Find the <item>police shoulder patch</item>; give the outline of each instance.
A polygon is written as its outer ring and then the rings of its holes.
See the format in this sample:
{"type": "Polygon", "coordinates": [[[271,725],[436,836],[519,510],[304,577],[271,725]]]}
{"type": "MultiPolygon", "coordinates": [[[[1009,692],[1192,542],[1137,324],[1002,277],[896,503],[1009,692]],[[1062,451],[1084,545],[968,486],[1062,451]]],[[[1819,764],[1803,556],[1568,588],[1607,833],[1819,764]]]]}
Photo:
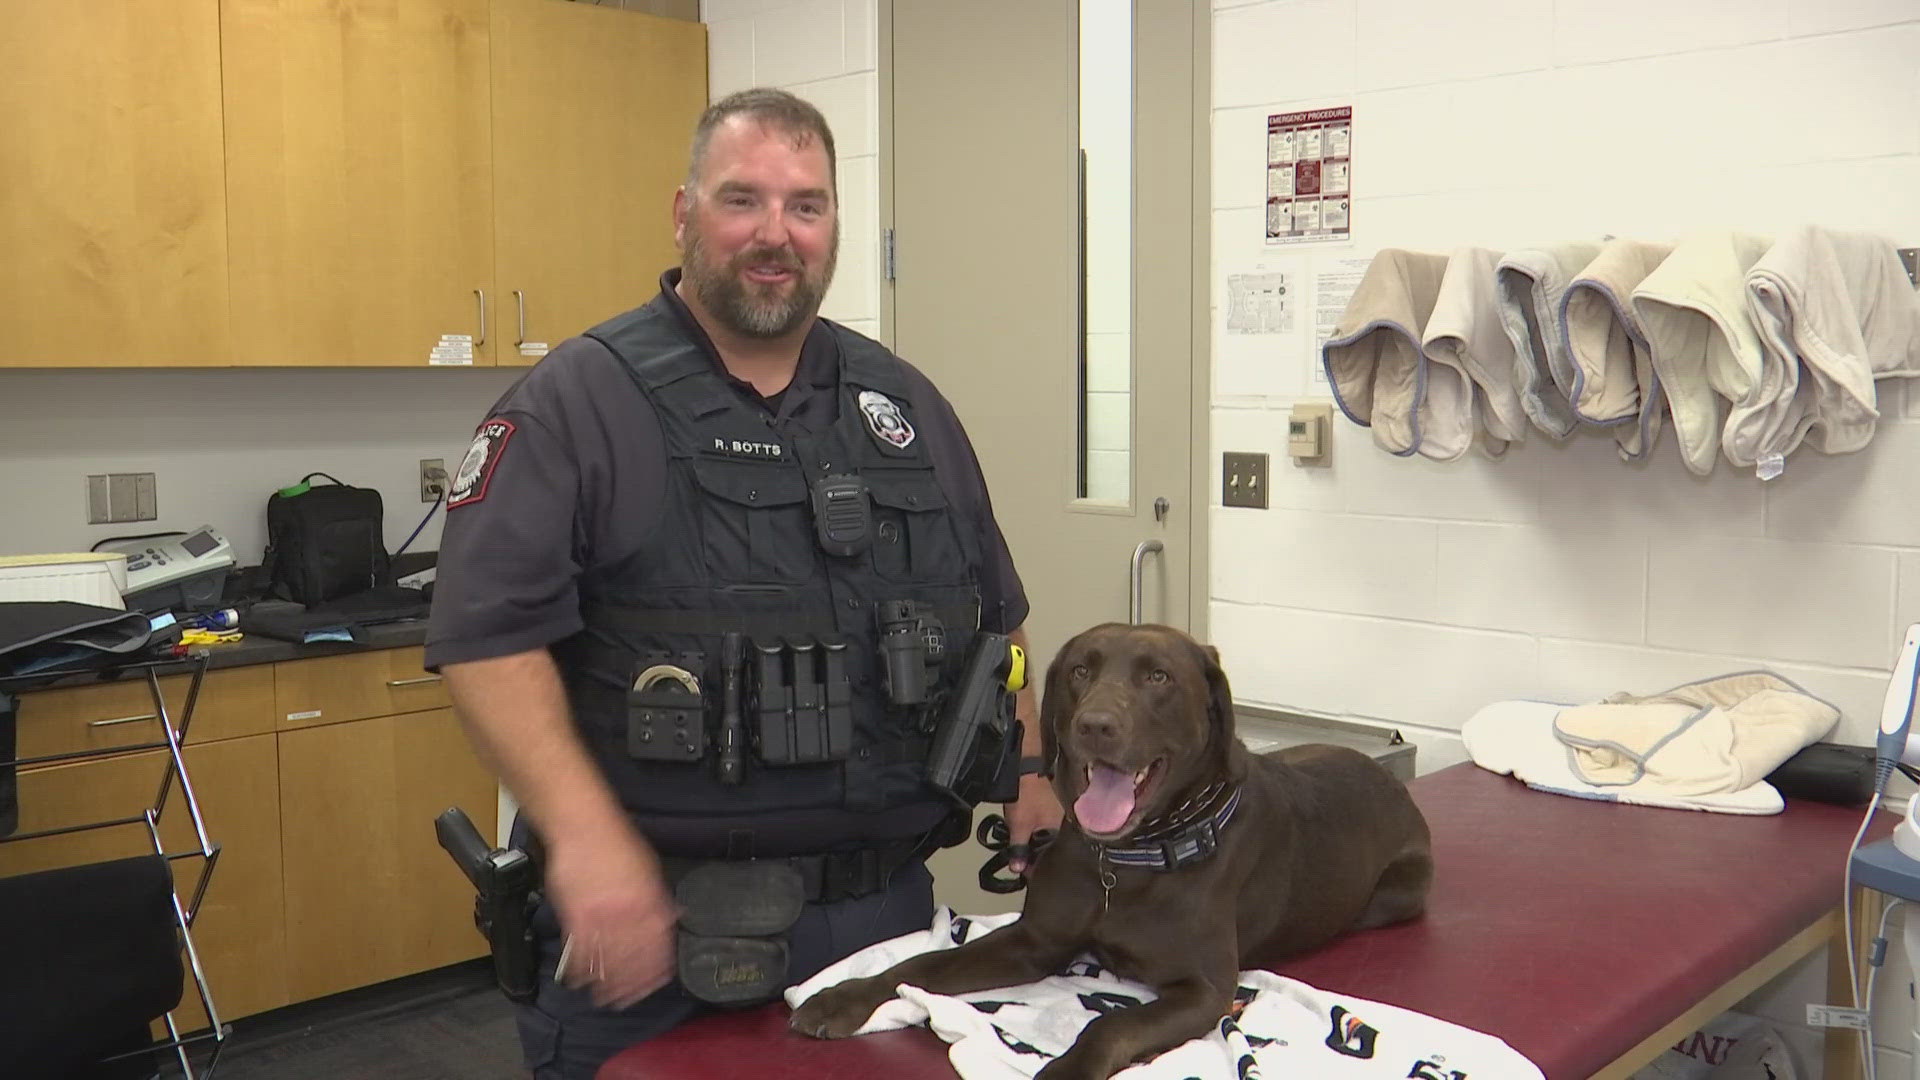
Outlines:
{"type": "Polygon", "coordinates": [[[900,411],[896,403],[885,395],[873,390],[862,390],[858,396],[857,403],[865,417],[870,430],[876,438],[897,449],[904,449],[912,443],[916,435],[915,431],[900,411]]]}
{"type": "Polygon", "coordinates": [[[480,501],[484,498],[492,475],[510,438],[516,430],[513,422],[495,417],[481,424],[469,449],[452,478],[452,485],[447,504],[448,509],[480,501]]]}

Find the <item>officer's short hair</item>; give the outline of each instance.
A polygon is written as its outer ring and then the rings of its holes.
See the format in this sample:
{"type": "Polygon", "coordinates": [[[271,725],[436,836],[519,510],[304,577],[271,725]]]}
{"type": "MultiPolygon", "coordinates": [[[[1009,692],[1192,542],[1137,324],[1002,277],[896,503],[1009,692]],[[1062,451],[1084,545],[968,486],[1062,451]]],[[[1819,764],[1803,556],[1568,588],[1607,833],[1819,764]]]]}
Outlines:
{"type": "Polygon", "coordinates": [[[803,145],[810,139],[819,138],[829,160],[830,182],[837,194],[837,162],[834,139],[826,119],[814,105],[785,90],[762,87],[735,92],[710,105],[701,116],[693,136],[687,178],[687,187],[692,188],[697,184],[701,166],[714,129],[732,116],[743,115],[793,136],[797,147],[803,145]]]}

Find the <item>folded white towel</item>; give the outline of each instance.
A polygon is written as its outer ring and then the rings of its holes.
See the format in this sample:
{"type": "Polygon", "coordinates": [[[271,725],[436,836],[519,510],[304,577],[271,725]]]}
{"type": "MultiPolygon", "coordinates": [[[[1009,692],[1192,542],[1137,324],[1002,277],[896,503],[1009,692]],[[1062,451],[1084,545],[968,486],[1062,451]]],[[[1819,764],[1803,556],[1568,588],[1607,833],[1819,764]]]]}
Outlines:
{"type": "Polygon", "coordinates": [[[1617,239],[1606,242],[1597,256],[1570,283],[1562,302],[1562,324],[1573,376],[1570,400],[1574,413],[1583,421],[1612,426],[1623,457],[1632,460],[1646,456],[1657,441],[1667,404],[1653,369],[1645,335],[1632,311],[1631,291],[1672,252],[1672,245],[1617,239]]]}
{"type": "MultiPolygon", "coordinates": [[[[1523,439],[1528,423],[1514,379],[1514,350],[1502,324],[1497,306],[1495,277],[1500,253],[1466,246],[1450,253],[1432,313],[1426,323],[1422,345],[1430,361],[1464,373],[1473,390],[1473,414],[1486,432],[1489,451],[1497,455],[1510,443],[1523,439]]],[[[1430,377],[1430,392],[1435,383],[1430,377]]]]}
{"type": "Polygon", "coordinates": [[[1500,259],[1496,273],[1496,296],[1503,326],[1515,350],[1515,378],[1523,408],[1536,427],[1556,439],[1568,436],[1577,422],[1568,398],[1574,380],[1560,324],[1562,298],[1570,282],[1599,252],[1600,244],[1581,242],[1512,251],[1500,259]]]}
{"type": "Polygon", "coordinates": [[[1634,787],[1680,797],[1710,795],[1741,790],[1763,782],[1766,776],[1803,748],[1819,740],[1838,723],[1839,709],[1810,695],[1794,683],[1768,672],[1754,670],[1690,683],[1653,695],[1614,694],[1599,703],[1562,709],[1554,722],[1555,736],[1570,749],[1569,764],[1584,782],[1602,788],[1634,787]]]}
{"type": "Polygon", "coordinates": [[[1775,437],[1771,450],[1789,454],[1804,437],[1825,453],[1857,452],[1870,440],[1878,421],[1875,378],[1920,376],[1920,294],[1908,280],[1892,243],[1877,236],[1804,226],[1783,237],[1748,271],[1745,282],[1748,304],[1763,347],[1764,381],[1801,401],[1802,407],[1775,437]]]}
{"type": "Polygon", "coordinates": [[[1736,791],[1684,796],[1641,785],[1599,787],[1580,779],[1570,764],[1568,749],[1554,734],[1554,721],[1569,705],[1545,702],[1516,700],[1495,702],[1478,710],[1461,728],[1462,741],[1473,763],[1499,774],[1512,775],[1536,790],[1593,800],[1656,807],[1748,815],[1774,815],[1784,810],[1784,801],[1776,789],[1764,781],[1736,791]]]}
{"type": "Polygon", "coordinates": [[[1419,452],[1424,436],[1422,425],[1428,386],[1428,363],[1421,346],[1422,330],[1433,309],[1447,260],[1442,256],[1385,248],[1373,258],[1329,340],[1322,345],[1322,361],[1337,404],[1353,422],[1372,428],[1374,443],[1400,457],[1419,452]]]}
{"type": "MultiPolygon", "coordinates": [[[[1538,1067],[1498,1038],[1396,1006],[1324,992],[1302,982],[1260,970],[1240,972],[1233,1010],[1208,1033],[1116,1074],[1116,1080],[1239,1080],[1256,1074],[1347,1080],[1388,1080],[1406,1075],[1409,1063],[1426,1063],[1415,1075],[1533,1080],[1542,1076],[1538,1067]]],[[[925,1023],[950,1045],[949,1060],[962,1080],[1025,1080],[1065,1051],[1089,1022],[1118,1008],[1140,1007],[1156,997],[1148,988],[1119,978],[1084,956],[1062,972],[1034,983],[948,997],[905,985],[860,1028],[861,1034],[925,1023]]],[[[1019,914],[959,918],[942,906],[930,928],[872,946],[832,965],[784,994],[790,1008],[840,981],[877,974],[910,956],[971,941],[1018,920],[1019,914]]]]}
{"type": "Polygon", "coordinates": [[[1687,238],[1633,290],[1633,308],[1646,335],[1655,372],[1665,390],[1684,462],[1697,475],[1711,474],[1719,450],[1737,465],[1753,466],[1768,427],[1790,404],[1760,385],[1760,341],[1745,308],[1745,275],[1771,244],[1766,238],[1716,231],[1687,238]]]}

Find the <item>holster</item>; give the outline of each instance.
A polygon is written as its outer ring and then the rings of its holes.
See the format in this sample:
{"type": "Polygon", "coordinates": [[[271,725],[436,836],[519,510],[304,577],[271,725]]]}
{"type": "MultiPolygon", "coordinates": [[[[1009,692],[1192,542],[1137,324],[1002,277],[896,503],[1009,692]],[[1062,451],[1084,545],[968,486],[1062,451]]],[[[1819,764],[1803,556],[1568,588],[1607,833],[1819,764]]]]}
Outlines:
{"type": "Polygon", "coordinates": [[[780,860],[704,861],[693,865],[677,881],[674,892],[682,913],[679,922],[677,961],[679,979],[686,991],[699,1000],[718,1005],[741,1006],[772,1000],[786,987],[789,961],[787,935],[803,910],[808,890],[800,870],[780,860]]]}

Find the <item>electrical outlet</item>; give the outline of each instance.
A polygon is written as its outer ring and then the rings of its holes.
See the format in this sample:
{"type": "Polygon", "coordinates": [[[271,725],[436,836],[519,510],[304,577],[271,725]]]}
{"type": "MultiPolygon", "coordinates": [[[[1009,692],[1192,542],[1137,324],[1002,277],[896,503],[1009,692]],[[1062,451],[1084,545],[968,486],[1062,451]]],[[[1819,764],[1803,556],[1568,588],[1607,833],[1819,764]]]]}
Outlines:
{"type": "Polygon", "coordinates": [[[419,476],[422,502],[432,503],[442,495],[450,481],[444,467],[444,459],[419,459],[419,476]]]}
{"type": "Polygon", "coordinates": [[[1263,453],[1225,452],[1223,456],[1222,487],[1222,506],[1267,509],[1268,455],[1263,453]]]}

